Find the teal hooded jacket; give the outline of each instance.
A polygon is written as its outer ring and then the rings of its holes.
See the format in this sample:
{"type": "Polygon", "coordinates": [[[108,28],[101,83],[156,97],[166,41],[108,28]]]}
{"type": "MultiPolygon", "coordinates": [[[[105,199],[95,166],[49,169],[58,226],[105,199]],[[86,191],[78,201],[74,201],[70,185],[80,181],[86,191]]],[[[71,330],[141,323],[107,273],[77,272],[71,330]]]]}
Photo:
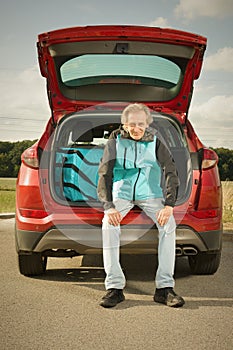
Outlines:
{"type": "Polygon", "coordinates": [[[147,141],[137,141],[125,138],[120,134],[118,134],[116,140],[116,157],[113,172],[113,186],[112,190],[113,200],[119,198],[136,201],[137,200],[145,200],[151,198],[160,198],[164,196],[160,185],[161,181],[161,170],[156,158],[156,154],[155,150],[156,146],[156,136],[154,136],[154,140],[149,142],[147,141]]]}
{"type": "Polygon", "coordinates": [[[176,199],[179,182],[176,169],[175,164],[169,151],[163,142],[159,138],[155,129],[148,127],[142,139],[138,141],[132,139],[128,133],[122,128],[113,131],[105,147],[102,159],[99,166],[99,176],[97,192],[100,200],[103,204],[105,210],[114,207],[114,199],[121,198],[133,201],[142,200],[146,200],[152,198],[164,198],[164,205],[166,205],[174,207],[176,199]]]}

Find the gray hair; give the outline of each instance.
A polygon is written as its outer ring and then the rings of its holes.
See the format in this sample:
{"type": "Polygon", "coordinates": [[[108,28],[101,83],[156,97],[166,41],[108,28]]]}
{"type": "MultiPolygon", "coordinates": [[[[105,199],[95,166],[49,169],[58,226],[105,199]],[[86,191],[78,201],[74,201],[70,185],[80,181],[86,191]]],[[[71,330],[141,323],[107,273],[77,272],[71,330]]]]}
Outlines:
{"type": "Polygon", "coordinates": [[[122,124],[126,124],[128,121],[128,117],[129,113],[141,111],[144,111],[147,117],[147,121],[148,125],[152,123],[153,119],[151,115],[150,109],[145,105],[141,103],[132,103],[134,104],[130,104],[123,110],[121,118],[121,122],[122,124]]]}

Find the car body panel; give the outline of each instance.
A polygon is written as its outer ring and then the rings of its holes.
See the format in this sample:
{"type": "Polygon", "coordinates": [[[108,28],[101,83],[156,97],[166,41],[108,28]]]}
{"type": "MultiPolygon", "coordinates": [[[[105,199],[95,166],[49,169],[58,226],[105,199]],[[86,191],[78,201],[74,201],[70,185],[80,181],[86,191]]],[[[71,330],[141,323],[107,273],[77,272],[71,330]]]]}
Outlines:
{"type": "MultiPolygon", "coordinates": [[[[102,251],[102,234],[100,225],[93,230],[85,225],[81,226],[76,224],[71,225],[65,225],[50,227],[49,231],[43,232],[28,231],[22,230],[18,230],[17,237],[18,252],[38,252],[52,256],[59,256],[63,254],[67,256],[71,255],[100,254],[102,251]]],[[[121,252],[129,254],[157,254],[158,250],[158,230],[154,227],[142,226],[138,225],[133,227],[127,226],[122,226],[121,252]],[[142,231],[146,232],[142,235],[142,231]]],[[[183,252],[176,255],[188,255],[183,248],[192,248],[199,252],[213,252],[221,250],[221,230],[198,232],[194,231],[192,227],[188,226],[178,226],[176,233],[176,246],[180,248],[183,252]]],[[[190,255],[195,254],[191,252],[190,255]]]]}
{"type": "MultiPolygon", "coordinates": [[[[203,58],[206,46],[206,38],[199,35],[171,29],[152,27],[111,25],[113,26],[91,26],[57,30],[41,34],[38,37],[37,47],[41,73],[47,79],[50,104],[55,122],[57,122],[58,117],[57,112],[73,112],[83,108],[104,102],[104,96],[100,95],[103,99],[92,101],[92,97],[96,95],[97,89],[86,86],[92,92],[84,99],[77,97],[78,93],[72,93],[75,89],[66,87],[61,82],[59,68],[64,61],[71,58],[79,55],[84,56],[88,54],[93,55],[97,53],[102,56],[106,53],[108,55],[113,54],[118,57],[123,53],[116,51],[115,47],[127,45],[127,57],[131,54],[142,54],[146,58],[149,53],[153,52],[153,56],[165,57],[170,58],[173,62],[177,61],[184,71],[182,81],[182,86],[179,87],[179,92],[169,99],[165,101],[153,101],[153,97],[147,101],[148,93],[149,89],[144,86],[132,86],[136,84],[119,84],[111,84],[111,90],[108,84],[104,94],[109,93],[108,101],[120,100],[124,101],[125,97],[125,88],[130,96],[129,90],[132,89],[132,96],[139,96],[144,94],[144,89],[147,88],[145,96],[141,102],[147,103],[152,109],[169,110],[177,113],[177,117],[181,117],[184,113],[187,114],[191,99],[194,80],[198,79],[201,70],[203,58]]],[[[100,84],[98,88],[104,88],[104,84],[100,84]]],[[[156,90],[155,96],[160,92],[156,90]]]]}
{"type": "MultiPolygon", "coordinates": [[[[16,247],[19,257],[20,272],[27,275],[44,273],[47,256],[70,256],[101,253],[102,245],[101,230],[103,211],[101,203],[97,201],[91,202],[64,198],[56,188],[64,187],[63,167],[64,163],[60,163],[62,171],[58,173],[59,163],[55,156],[68,152],[80,151],[73,143],[73,131],[82,129],[80,121],[94,122],[96,116],[101,115],[101,119],[90,130],[108,125],[108,136],[120,119],[121,110],[130,102],[143,102],[150,107],[158,128],[163,129],[167,145],[179,165],[184,161],[186,167],[180,184],[184,195],[174,208],[174,216],[177,224],[176,247],[176,256],[189,256],[194,272],[213,273],[217,270],[220,260],[222,232],[222,192],[217,165],[217,156],[214,151],[206,148],[195,132],[188,117],[188,112],[193,90],[193,83],[200,75],[206,44],[206,37],[176,30],[150,27],[114,25],[112,26],[92,26],[63,29],[40,34],[37,45],[41,74],[47,79],[48,95],[51,111],[46,128],[38,142],[23,153],[16,188],[16,247]],[[146,77],[120,76],[116,84],[117,76],[101,78],[99,84],[99,76],[88,76],[75,79],[61,80],[61,69],[66,63],[71,64],[73,58],[86,57],[90,61],[95,54],[126,57],[126,53],[133,56],[150,56],[149,61],[158,56],[162,58],[163,67],[180,68],[179,80],[175,82],[158,81],[152,79],[147,87],[146,77]],[[93,100],[86,97],[94,96],[99,87],[102,92],[93,100]],[[158,97],[165,96],[161,99],[153,100],[153,92],[158,92],[158,97]],[[138,101],[138,97],[142,92],[142,99],[138,101]],[[78,122],[72,128],[72,121],[78,122]],[[173,135],[170,140],[167,131],[173,135]],[[80,86],[80,80],[86,84],[80,86]],[[163,124],[168,121],[168,128],[163,124]],[[156,119],[159,113],[161,118],[156,119]],[[131,90],[127,93],[129,86],[131,90]]],[[[158,253],[158,232],[153,222],[135,206],[122,221],[122,239],[121,252],[128,254],[158,253]]],[[[99,63],[98,73],[102,69],[99,63]]],[[[102,141],[106,138],[98,135],[102,141]]],[[[83,142],[90,146],[92,142],[83,142]]],[[[86,72],[85,64],[82,69],[86,72]]]]}

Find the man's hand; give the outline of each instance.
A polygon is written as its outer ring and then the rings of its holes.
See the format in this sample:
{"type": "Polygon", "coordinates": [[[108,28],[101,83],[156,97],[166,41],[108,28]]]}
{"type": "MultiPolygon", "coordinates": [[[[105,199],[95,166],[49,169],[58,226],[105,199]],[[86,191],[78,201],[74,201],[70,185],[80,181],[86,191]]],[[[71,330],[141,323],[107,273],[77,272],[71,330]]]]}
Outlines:
{"type": "Polygon", "coordinates": [[[157,219],[160,226],[164,226],[168,221],[170,217],[173,213],[173,207],[169,206],[165,206],[164,208],[160,210],[157,214],[157,219]]]}
{"type": "Polygon", "coordinates": [[[120,223],[122,219],[122,215],[114,208],[109,208],[111,209],[108,209],[106,213],[108,217],[108,220],[109,224],[113,225],[114,226],[118,226],[120,223]]]}

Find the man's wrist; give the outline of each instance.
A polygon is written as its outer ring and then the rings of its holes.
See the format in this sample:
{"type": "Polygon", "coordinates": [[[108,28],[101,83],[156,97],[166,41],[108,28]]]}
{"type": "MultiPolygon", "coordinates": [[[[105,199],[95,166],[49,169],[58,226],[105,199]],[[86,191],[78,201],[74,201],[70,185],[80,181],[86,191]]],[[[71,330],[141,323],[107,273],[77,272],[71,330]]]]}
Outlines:
{"type": "Polygon", "coordinates": [[[114,202],[105,202],[103,206],[105,211],[106,211],[113,208],[114,210],[115,206],[113,203],[114,202]]]}
{"type": "Polygon", "coordinates": [[[172,200],[172,202],[168,201],[165,201],[164,205],[166,208],[166,206],[174,208],[175,204],[172,200]]]}

